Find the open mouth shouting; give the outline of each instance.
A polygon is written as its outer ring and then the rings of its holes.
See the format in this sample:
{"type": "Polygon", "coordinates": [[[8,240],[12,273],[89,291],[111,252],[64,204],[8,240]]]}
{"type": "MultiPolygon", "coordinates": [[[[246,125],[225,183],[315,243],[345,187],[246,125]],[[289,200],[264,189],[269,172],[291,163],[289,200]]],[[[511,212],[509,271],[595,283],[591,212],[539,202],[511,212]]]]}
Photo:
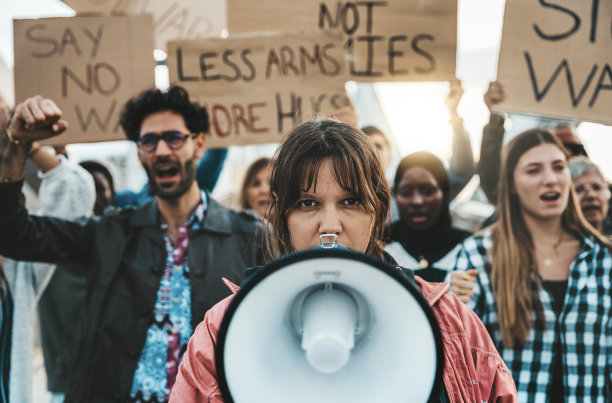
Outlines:
{"type": "Polygon", "coordinates": [[[169,186],[177,180],[180,174],[180,166],[178,162],[172,161],[159,161],[154,163],[152,169],[155,176],[160,186],[165,187],[169,186]]]}
{"type": "Polygon", "coordinates": [[[581,208],[584,215],[587,216],[599,214],[603,213],[602,212],[602,207],[597,204],[590,203],[586,204],[582,204],[581,208]]]}
{"type": "Polygon", "coordinates": [[[557,192],[547,192],[540,195],[540,200],[541,200],[546,204],[556,205],[561,197],[561,193],[557,192]]]}

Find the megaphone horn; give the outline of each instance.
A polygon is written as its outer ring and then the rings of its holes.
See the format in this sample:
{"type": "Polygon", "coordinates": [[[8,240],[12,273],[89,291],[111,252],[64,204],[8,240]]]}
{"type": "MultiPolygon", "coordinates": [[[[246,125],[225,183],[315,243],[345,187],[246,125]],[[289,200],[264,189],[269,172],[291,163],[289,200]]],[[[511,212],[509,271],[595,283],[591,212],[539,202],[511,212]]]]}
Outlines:
{"type": "MultiPolygon", "coordinates": [[[[234,297],[227,310],[218,333],[215,362],[218,383],[225,401],[239,403],[334,402],[427,402],[431,396],[437,396],[441,385],[444,358],[440,331],[432,311],[419,289],[398,270],[376,258],[344,249],[322,248],[289,255],[271,263],[255,274],[234,297]]],[[[325,243],[335,241],[325,237],[325,243]]]]}

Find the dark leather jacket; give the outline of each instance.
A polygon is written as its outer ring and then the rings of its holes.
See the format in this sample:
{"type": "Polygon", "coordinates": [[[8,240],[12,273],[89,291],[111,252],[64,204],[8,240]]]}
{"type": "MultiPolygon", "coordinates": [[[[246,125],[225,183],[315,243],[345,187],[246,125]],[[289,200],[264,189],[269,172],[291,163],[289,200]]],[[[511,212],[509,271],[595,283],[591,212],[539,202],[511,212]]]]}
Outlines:
{"type": "MultiPolygon", "coordinates": [[[[48,217],[29,216],[24,208],[20,182],[0,184],[0,254],[19,260],[61,262],[80,262],[87,268],[88,286],[82,334],[67,396],[66,402],[101,402],[126,400],[140,354],[145,342],[147,329],[151,323],[156,296],[166,257],[156,201],[149,203],[138,209],[125,210],[117,214],[76,223],[48,217]]],[[[221,276],[240,283],[246,268],[256,264],[256,234],[261,225],[255,217],[224,208],[209,197],[207,213],[202,230],[191,232],[188,252],[190,269],[192,294],[191,308],[193,329],[202,319],[206,311],[230,293],[220,282],[221,276]]]]}

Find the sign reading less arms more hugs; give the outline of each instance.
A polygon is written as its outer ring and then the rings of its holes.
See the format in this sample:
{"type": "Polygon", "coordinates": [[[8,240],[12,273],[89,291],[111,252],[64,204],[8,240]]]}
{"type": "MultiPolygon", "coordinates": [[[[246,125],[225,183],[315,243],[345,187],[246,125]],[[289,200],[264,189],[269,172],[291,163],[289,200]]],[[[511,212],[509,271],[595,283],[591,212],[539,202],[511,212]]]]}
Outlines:
{"type": "Polygon", "coordinates": [[[230,35],[242,32],[251,32],[272,29],[292,30],[299,29],[309,30],[334,29],[343,32],[346,36],[344,46],[351,56],[348,63],[352,81],[446,81],[455,76],[457,29],[457,0],[408,0],[362,1],[306,0],[295,1],[279,0],[228,0],[228,28],[230,35]]]}
{"type": "Polygon", "coordinates": [[[612,124],[612,2],[608,0],[507,0],[498,69],[498,80],[503,83],[507,96],[505,102],[499,105],[499,109],[510,111],[532,113],[559,117],[572,118],[612,124]]]}
{"type": "Polygon", "coordinates": [[[52,141],[61,143],[119,140],[126,139],[119,125],[120,112],[127,99],[146,89],[154,87],[154,70],[152,32],[151,16],[120,17],[81,17],[14,20],[15,78],[16,104],[33,95],[39,94],[54,100],[62,111],[69,125],[67,133],[52,141]]]}
{"type": "Polygon", "coordinates": [[[300,34],[261,34],[223,39],[172,41],[168,43],[168,66],[171,84],[182,86],[187,89],[192,97],[207,108],[210,119],[209,147],[278,142],[285,133],[297,123],[316,114],[326,115],[347,105],[344,86],[347,79],[345,55],[342,36],[338,33],[320,31],[300,34]]]}

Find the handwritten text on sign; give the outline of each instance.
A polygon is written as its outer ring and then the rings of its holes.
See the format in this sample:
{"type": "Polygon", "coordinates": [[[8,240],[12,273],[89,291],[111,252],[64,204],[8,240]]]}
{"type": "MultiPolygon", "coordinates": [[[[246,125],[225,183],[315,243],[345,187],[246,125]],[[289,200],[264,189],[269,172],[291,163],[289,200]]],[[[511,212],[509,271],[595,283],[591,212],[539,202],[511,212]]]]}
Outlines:
{"type": "Polygon", "coordinates": [[[148,13],[153,14],[154,44],[157,49],[166,50],[166,42],[175,39],[190,39],[212,37],[219,37],[226,26],[226,5],[225,0],[62,0],[78,13],[124,13],[135,15],[148,13]]]}
{"type": "Polygon", "coordinates": [[[339,33],[323,32],[312,33],[245,36],[240,38],[178,41],[168,43],[168,65],[171,83],[185,87],[199,102],[207,107],[211,122],[211,131],[207,145],[214,147],[231,145],[278,142],[283,135],[298,122],[315,114],[327,114],[346,105],[343,83],[347,80],[345,54],[342,48],[343,38],[339,33]]]}
{"type": "Polygon", "coordinates": [[[119,127],[119,116],[122,106],[128,99],[143,90],[154,86],[154,72],[151,16],[132,17],[77,17],[14,21],[15,59],[15,81],[16,103],[32,95],[39,94],[53,99],[61,109],[70,126],[67,134],[57,138],[61,142],[87,142],[126,139],[119,127]]]}
{"type": "Polygon", "coordinates": [[[349,70],[353,80],[360,81],[423,81],[448,80],[455,75],[457,11],[457,0],[427,0],[351,1],[338,1],[304,0],[297,2],[281,0],[228,0],[228,29],[231,35],[240,32],[252,32],[272,29],[287,30],[303,29],[307,30],[336,29],[347,35],[343,46],[350,53],[349,70]]]}
{"type": "Polygon", "coordinates": [[[507,0],[497,79],[504,84],[508,100],[499,106],[504,110],[595,121],[612,125],[612,1],[590,0],[578,2],[570,0],[507,0]]]}

